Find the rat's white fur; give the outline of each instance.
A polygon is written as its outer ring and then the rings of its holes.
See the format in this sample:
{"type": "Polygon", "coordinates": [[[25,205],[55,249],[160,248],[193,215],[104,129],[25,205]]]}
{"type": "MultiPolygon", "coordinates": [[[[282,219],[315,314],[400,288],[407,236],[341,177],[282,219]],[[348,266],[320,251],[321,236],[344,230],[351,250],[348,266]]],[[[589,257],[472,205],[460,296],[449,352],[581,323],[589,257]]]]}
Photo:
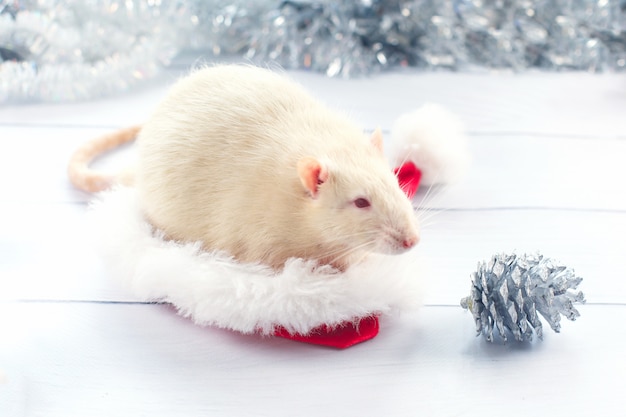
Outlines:
{"type": "Polygon", "coordinates": [[[258,332],[269,335],[279,325],[294,333],[304,334],[323,324],[331,326],[374,314],[387,314],[417,308],[421,299],[421,284],[425,274],[416,253],[411,251],[398,256],[374,255],[340,273],[329,267],[316,267],[315,262],[291,258],[280,272],[256,263],[241,263],[219,252],[204,252],[199,243],[179,243],[165,239],[142,217],[135,188],[119,187],[101,194],[91,210],[92,222],[106,262],[112,273],[142,301],[165,301],[173,304],[184,315],[203,325],[211,325],[246,333],[258,332]]]}
{"type": "Polygon", "coordinates": [[[414,111],[403,114],[397,118],[392,128],[392,149],[390,153],[393,166],[398,166],[409,159],[422,171],[422,184],[427,185],[452,183],[461,179],[467,170],[469,163],[469,153],[462,123],[457,117],[440,105],[432,104],[426,104],[414,111]]]}
{"type": "MultiPolygon", "coordinates": [[[[376,131],[372,145],[362,138],[361,131],[345,118],[323,107],[301,88],[277,74],[254,68],[229,66],[201,70],[178,83],[150,120],[142,127],[139,140],[139,159],[135,188],[118,187],[100,195],[91,212],[105,260],[115,276],[141,300],[170,302],[184,315],[198,323],[249,333],[271,334],[278,326],[303,335],[320,325],[335,326],[371,315],[384,314],[416,308],[421,300],[421,287],[426,274],[416,252],[405,252],[399,243],[416,237],[415,213],[381,154],[376,131]],[[325,181],[317,190],[311,178],[302,178],[318,161],[322,167],[325,181]],[[352,204],[361,196],[373,203],[362,211],[352,204]],[[393,257],[363,252],[403,253],[393,257]],[[341,269],[319,266],[327,261],[341,269]]],[[[425,183],[450,181],[466,163],[466,153],[459,125],[445,110],[431,106],[401,117],[394,127],[395,167],[410,158],[423,172],[425,183]]],[[[108,139],[103,147],[87,147],[88,153],[81,153],[69,173],[77,173],[74,184],[84,184],[85,168],[98,149],[107,149],[108,139]]],[[[94,175],[96,186],[102,177],[94,175]]]]}
{"type": "Polygon", "coordinates": [[[136,183],[142,210],[150,222],[172,239],[184,241],[201,241],[204,249],[225,251],[243,262],[261,262],[279,269],[289,257],[315,259],[343,268],[361,260],[368,252],[402,253],[418,240],[415,214],[380,150],[366,140],[361,129],[344,116],[324,106],[284,75],[254,67],[235,65],[203,68],[178,82],[143,127],[138,138],[138,166],[136,183]],[[317,185],[317,180],[304,181],[297,162],[308,158],[319,162],[328,178],[317,190],[307,189],[302,183],[317,185]],[[372,205],[364,209],[357,208],[354,203],[357,198],[366,198],[372,205]]]}

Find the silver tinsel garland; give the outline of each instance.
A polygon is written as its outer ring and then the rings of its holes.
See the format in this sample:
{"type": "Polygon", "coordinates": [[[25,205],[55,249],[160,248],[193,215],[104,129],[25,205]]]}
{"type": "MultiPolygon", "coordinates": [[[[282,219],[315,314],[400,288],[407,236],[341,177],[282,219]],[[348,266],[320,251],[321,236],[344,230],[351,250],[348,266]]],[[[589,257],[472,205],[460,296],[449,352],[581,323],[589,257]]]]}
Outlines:
{"type": "Polygon", "coordinates": [[[310,69],[327,75],[349,77],[399,67],[431,69],[468,70],[478,68],[506,68],[518,71],[531,68],[595,71],[626,69],[626,0],[454,0],[449,2],[434,0],[356,0],[337,2],[328,0],[290,1],[233,1],[225,5],[222,1],[180,0],[0,0],[0,101],[37,100],[71,100],[92,98],[124,90],[152,76],[179,52],[190,49],[197,56],[239,57],[257,63],[276,63],[286,68],[310,69]]]}
{"type": "Polygon", "coordinates": [[[573,303],[585,302],[583,293],[574,291],[583,279],[576,276],[573,270],[541,255],[530,255],[500,254],[492,257],[490,261],[479,263],[477,271],[472,274],[471,294],[461,300],[461,306],[473,314],[478,334],[483,334],[488,341],[493,341],[495,328],[502,340],[507,341],[507,333],[511,333],[517,341],[529,341],[533,339],[533,330],[541,340],[543,336],[542,324],[539,318],[540,314],[555,332],[559,332],[561,315],[573,321],[580,315],[573,303]]]}
{"type": "Polygon", "coordinates": [[[14,100],[68,101],[85,99],[117,93],[154,76],[180,49],[190,30],[187,8],[175,2],[98,0],[88,1],[57,1],[53,0],[9,1],[0,0],[0,102],[14,100]]]}

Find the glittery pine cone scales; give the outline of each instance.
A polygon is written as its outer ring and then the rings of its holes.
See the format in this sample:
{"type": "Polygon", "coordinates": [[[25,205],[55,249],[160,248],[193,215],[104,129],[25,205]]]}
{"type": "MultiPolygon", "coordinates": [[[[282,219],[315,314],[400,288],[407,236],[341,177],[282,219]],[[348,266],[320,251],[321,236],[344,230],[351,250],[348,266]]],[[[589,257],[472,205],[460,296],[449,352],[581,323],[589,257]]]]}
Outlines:
{"type": "Polygon", "coordinates": [[[561,315],[573,321],[580,315],[573,304],[585,302],[583,293],[574,291],[583,279],[576,276],[573,270],[559,264],[554,260],[538,255],[497,254],[487,262],[479,263],[477,271],[472,274],[471,294],[461,300],[461,306],[473,314],[476,324],[477,334],[482,334],[491,343],[494,338],[494,327],[503,340],[508,341],[507,333],[512,333],[516,341],[532,341],[534,332],[542,340],[543,328],[538,315],[541,315],[555,332],[559,332],[561,315]]]}

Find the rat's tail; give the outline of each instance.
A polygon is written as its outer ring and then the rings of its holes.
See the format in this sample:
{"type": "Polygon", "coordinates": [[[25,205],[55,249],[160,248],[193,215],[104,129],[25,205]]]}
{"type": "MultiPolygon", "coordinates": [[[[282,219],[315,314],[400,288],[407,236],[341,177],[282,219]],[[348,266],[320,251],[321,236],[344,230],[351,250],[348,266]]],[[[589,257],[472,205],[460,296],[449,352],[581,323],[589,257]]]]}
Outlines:
{"type": "Polygon", "coordinates": [[[140,131],[141,126],[133,126],[97,138],[86,143],[77,149],[73,154],[68,165],[68,175],[71,182],[76,188],[89,192],[94,192],[101,191],[110,187],[116,182],[126,183],[128,179],[123,175],[117,175],[91,170],[88,165],[102,153],[106,152],[134,139],[140,131]]]}

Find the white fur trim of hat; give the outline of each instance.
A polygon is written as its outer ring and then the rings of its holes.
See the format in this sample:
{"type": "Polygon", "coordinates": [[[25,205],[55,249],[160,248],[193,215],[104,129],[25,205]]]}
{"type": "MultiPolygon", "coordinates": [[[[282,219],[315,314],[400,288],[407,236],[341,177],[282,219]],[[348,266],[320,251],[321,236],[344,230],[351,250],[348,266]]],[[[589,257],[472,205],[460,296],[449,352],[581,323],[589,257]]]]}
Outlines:
{"type": "Polygon", "coordinates": [[[283,270],[278,272],[259,264],[243,264],[222,253],[202,251],[199,243],[183,243],[167,240],[142,217],[134,188],[118,187],[100,194],[92,206],[91,214],[105,262],[113,275],[137,298],[144,301],[161,301],[173,304],[182,315],[191,319],[197,324],[229,329],[244,333],[272,334],[279,326],[294,334],[306,334],[318,326],[325,325],[331,327],[372,315],[385,315],[415,309],[421,302],[421,284],[425,278],[422,263],[416,250],[394,256],[374,255],[342,272],[301,259],[289,259],[283,270]]]}

